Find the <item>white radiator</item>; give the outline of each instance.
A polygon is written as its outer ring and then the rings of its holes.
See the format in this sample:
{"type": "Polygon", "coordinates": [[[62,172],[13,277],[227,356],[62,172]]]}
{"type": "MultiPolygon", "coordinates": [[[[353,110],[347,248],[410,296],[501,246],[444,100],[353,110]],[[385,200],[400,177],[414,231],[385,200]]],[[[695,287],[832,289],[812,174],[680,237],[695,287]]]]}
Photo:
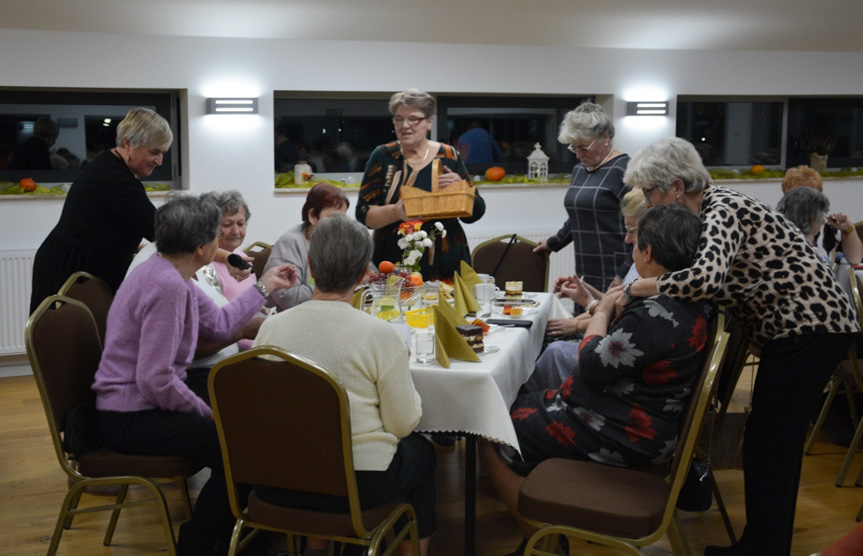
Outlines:
{"type": "Polygon", "coordinates": [[[33,261],[35,254],[35,250],[9,250],[0,252],[0,355],[16,355],[26,353],[24,338],[25,326],[29,317],[29,307],[31,291],[33,261]]]}
{"type": "MultiPolygon", "coordinates": [[[[557,253],[551,253],[550,257],[549,280],[547,290],[552,291],[556,278],[560,276],[570,276],[575,272],[574,253],[571,245],[569,245],[557,253]]],[[[489,232],[471,233],[468,228],[466,233],[471,251],[480,243],[503,235],[512,235],[513,231],[505,232],[489,232]]],[[[519,236],[538,243],[540,240],[548,238],[556,233],[557,229],[553,230],[544,230],[522,231],[517,232],[519,236]]],[[[565,306],[571,308],[571,301],[567,298],[562,300],[565,306]]]]}

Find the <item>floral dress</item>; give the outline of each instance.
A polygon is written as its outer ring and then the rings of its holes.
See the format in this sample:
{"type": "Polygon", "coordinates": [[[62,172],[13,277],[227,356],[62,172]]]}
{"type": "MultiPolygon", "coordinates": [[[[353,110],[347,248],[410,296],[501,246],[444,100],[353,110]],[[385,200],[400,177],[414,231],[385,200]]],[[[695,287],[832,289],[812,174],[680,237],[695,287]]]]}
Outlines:
{"type": "Polygon", "coordinates": [[[510,410],[520,446],[523,462],[513,462],[512,466],[517,472],[526,474],[533,466],[546,459],[556,457],[593,461],[623,467],[642,467],[665,463],[671,459],[676,445],[680,421],[702,365],[708,330],[709,308],[705,303],[684,303],[665,296],[656,296],[632,301],[611,324],[606,336],[586,336],[580,346],[578,365],[559,388],[536,392],[520,396],[510,410]]]}

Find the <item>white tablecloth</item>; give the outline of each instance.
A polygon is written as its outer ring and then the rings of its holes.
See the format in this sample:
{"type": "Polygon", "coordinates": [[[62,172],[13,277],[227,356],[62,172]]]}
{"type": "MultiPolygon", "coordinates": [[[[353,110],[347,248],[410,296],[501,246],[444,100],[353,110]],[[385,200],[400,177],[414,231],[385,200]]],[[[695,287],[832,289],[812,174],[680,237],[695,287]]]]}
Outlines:
{"type": "Polygon", "coordinates": [[[533,370],[535,360],[541,350],[546,324],[550,318],[560,318],[567,315],[559,301],[549,293],[533,293],[540,306],[531,314],[519,318],[533,321],[532,328],[501,328],[485,336],[484,342],[501,348],[497,353],[480,353],[481,363],[452,360],[449,370],[435,363],[421,364],[412,359],[411,368],[414,383],[422,398],[423,416],[416,430],[424,432],[460,432],[473,434],[520,449],[509,414],[509,408],[516,398],[519,389],[533,370]]]}

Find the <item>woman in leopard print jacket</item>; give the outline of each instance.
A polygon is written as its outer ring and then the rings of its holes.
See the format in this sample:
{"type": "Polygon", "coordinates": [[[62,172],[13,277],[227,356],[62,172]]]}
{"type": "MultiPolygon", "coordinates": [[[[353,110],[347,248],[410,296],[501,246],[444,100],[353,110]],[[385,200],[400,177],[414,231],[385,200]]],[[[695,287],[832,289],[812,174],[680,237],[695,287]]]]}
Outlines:
{"type": "Polygon", "coordinates": [[[623,287],[624,298],[647,297],[659,293],[685,301],[712,300],[741,321],[750,340],[762,349],[752,399],[752,409],[744,432],[743,453],[745,499],[747,524],[739,542],[731,547],[707,547],[705,555],[769,554],[786,556],[790,551],[804,442],[810,419],[817,409],[821,393],[838,362],[845,357],[860,327],[848,298],[800,230],[766,204],[728,188],[714,186],[693,145],[679,138],[665,138],[643,149],[631,160],[624,178],[625,184],[642,189],[647,207],[679,202],[701,217],[703,225],[699,248],[690,268],[647,279],[639,279],[623,287]]]}

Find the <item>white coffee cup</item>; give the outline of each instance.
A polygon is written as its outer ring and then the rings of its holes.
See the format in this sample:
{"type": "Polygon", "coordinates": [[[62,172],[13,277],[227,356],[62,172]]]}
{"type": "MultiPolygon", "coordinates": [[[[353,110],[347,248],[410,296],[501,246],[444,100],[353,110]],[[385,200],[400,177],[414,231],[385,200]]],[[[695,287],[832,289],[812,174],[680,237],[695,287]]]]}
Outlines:
{"type": "Polygon", "coordinates": [[[495,280],[494,277],[488,274],[480,273],[476,274],[484,283],[491,284],[495,284],[495,280]]]}

